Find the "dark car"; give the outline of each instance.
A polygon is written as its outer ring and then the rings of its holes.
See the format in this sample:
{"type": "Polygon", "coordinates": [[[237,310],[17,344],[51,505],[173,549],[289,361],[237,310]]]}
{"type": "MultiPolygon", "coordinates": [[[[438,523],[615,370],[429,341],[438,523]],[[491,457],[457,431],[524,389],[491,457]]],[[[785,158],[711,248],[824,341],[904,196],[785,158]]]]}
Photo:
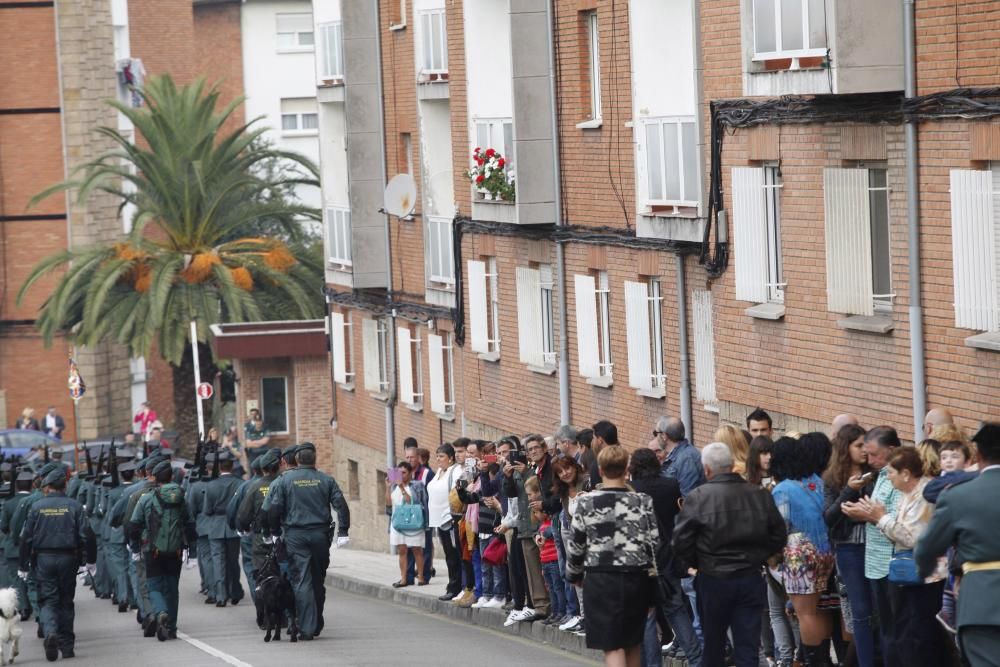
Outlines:
{"type": "MultiPolygon", "coordinates": [[[[25,459],[34,449],[47,447],[61,449],[68,446],[63,442],[40,431],[17,429],[0,430],[0,451],[5,459],[17,456],[25,459]]],[[[71,443],[68,447],[70,455],[73,447],[71,443]]]]}

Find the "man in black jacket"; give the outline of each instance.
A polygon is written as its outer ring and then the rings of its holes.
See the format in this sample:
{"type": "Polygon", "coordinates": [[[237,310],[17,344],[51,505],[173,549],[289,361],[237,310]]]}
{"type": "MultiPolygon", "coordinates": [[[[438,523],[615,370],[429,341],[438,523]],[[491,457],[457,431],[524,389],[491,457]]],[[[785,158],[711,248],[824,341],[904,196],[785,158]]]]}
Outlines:
{"type": "Polygon", "coordinates": [[[766,606],[766,591],[761,569],[768,558],[782,550],[787,540],[786,526],[770,494],[759,486],[751,485],[732,471],[734,458],[724,443],[713,443],[702,449],[702,461],[708,481],[686,496],[674,531],[673,544],[676,557],[688,567],[697,570],[696,589],[704,643],[703,666],[708,667],[723,667],[727,628],[732,629],[736,667],[756,667],[758,660],[762,611],[766,606]]]}

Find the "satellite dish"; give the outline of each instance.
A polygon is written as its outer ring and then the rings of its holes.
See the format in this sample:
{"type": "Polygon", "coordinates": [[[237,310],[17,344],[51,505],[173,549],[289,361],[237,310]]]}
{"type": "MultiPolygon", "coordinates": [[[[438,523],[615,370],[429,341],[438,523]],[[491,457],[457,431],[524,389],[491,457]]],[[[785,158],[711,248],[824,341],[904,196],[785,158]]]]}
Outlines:
{"type": "Polygon", "coordinates": [[[416,204],[416,189],[414,179],[408,174],[398,174],[390,180],[385,190],[384,199],[384,209],[389,214],[401,218],[407,217],[414,211],[416,204]]]}

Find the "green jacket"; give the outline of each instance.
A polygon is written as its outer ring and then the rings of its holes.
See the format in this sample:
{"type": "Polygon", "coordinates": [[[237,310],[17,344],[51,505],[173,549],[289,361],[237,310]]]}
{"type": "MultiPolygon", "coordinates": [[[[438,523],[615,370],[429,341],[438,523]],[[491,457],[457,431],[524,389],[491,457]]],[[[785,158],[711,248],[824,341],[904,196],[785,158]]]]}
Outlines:
{"type": "Polygon", "coordinates": [[[229,527],[226,518],[226,511],[228,504],[237,490],[244,481],[231,474],[222,474],[217,478],[210,481],[204,488],[202,503],[202,513],[206,514],[207,527],[207,536],[211,539],[226,539],[239,538],[235,530],[229,527]]]}
{"type": "Polygon", "coordinates": [[[116,527],[113,524],[114,512],[117,507],[118,503],[135,484],[132,482],[128,482],[111,489],[108,493],[106,500],[106,506],[103,517],[103,529],[109,542],[115,544],[125,544],[125,538],[123,526],[120,525],[116,527]]]}
{"type": "MultiPolygon", "coordinates": [[[[976,479],[949,489],[940,496],[928,528],[918,539],[914,555],[922,575],[927,576],[933,572],[938,557],[944,556],[949,547],[954,546],[957,560],[964,563],[979,563],[1000,562],[1000,467],[990,467],[976,479]]],[[[957,627],[972,625],[1000,626],[1000,607],[997,603],[997,593],[1000,589],[1000,569],[966,573],[963,578],[957,608],[958,612],[957,627]]]]}
{"type": "Polygon", "coordinates": [[[158,487],[152,485],[142,493],[133,496],[139,498],[130,520],[126,533],[130,547],[135,554],[140,549],[145,552],[149,550],[149,522],[150,516],[158,502],[179,506],[181,513],[181,524],[183,529],[184,547],[189,546],[197,540],[194,522],[191,518],[185,500],[184,492],[178,484],[171,482],[158,487]],[[162,499],[158,500],[157,495],[162,499]]]}
{"type": "Polygon", "coordinates": [[[17,549],[16,553],[19,553],[20,539],[28,513],[33,505],[44,497],[43,493],[39,490],[35,488],[31,493],[24,497],[17,506],[11,519],[10,528],[10,534],[17,549]]]}
{"type": "Polygon", "coordinates": [[[4,557],[11,559],[15,559],[19,557],[18,542],[19,535],[13,532],[13,519],[21,502],[30,496],[31,492],[19,492],[12,498],[10,498],[4,503],[2,511],[0,511],[0,530],[3,534],[3,539],[2,544],[4,557]]]}
{"type": "Polygon", "coordinates": [[[338,535],[347,536],[350,526],[350,514],[348,505],[336,481],[331,477],[311,467],[300,466],[292,470],[286,471],[278,483],[270,486],[267,496],[269,502],[268,517],[270,532],[274,534],[278,525],[285,529],[328,530],[332,524],[331,506],[337,513],[338,535]]]}

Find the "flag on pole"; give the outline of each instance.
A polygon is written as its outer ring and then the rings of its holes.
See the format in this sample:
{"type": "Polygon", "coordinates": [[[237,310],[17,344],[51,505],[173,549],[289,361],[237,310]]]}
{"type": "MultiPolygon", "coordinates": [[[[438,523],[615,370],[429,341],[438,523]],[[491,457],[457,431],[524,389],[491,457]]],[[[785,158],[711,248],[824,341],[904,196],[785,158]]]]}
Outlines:
{"type": "Polygon", "coordinates": [[[77,402],[84,394],[86,390],[86,385],[73,358],[69,357],[69,371],[68,386],[71,398],[77,402]]]}

